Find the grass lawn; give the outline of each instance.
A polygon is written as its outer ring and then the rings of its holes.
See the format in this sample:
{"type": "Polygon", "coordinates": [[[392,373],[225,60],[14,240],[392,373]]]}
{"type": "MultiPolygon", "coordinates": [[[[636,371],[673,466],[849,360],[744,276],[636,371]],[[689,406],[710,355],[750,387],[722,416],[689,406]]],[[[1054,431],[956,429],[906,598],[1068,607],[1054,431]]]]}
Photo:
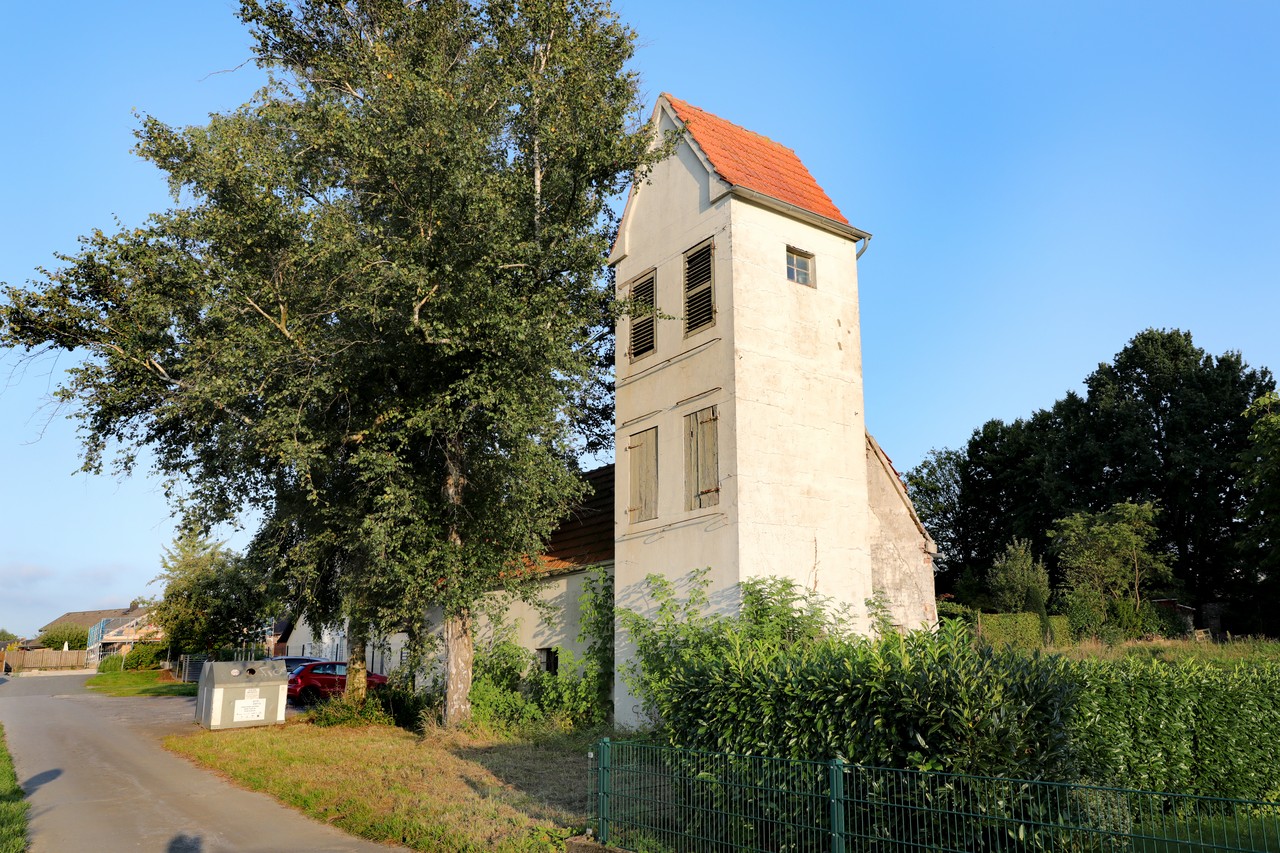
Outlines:
{"type": "Polygon", "coordinates": [[[85,686],[113,696],[197,696],[197,685],[193,683],[185,683],[175,680],[171,672],[166,670],[150,670],[148,671],[121,671],[100,673],[88,679],[85,686]]]}
{"type": "Polygon", "coordinates": [[[1073,659],[1092,659],[1117,660],[1127,658],[1173,662],[1192,660],[1202,663],[1231,667],[1240,664],[1280,663],[1280,642],[1264,639],[1242,638],[1219,643],[1161,639],[1124,642],[1109,646],[1095,641],[1084,641],[1068,647],[1050,650],[1073,659]]]}
{"type": "Polygon", "coordinates": [[[563,839],[584,830],[587,816],[588,751],[596,739],[594,735],[547,735],[534,742],[489,738],[458,732],[433,731],[422,737],[394,727],[320,728],[301,719],[282,726],[216,731],[167,738],[166,747],[226,776],[243,787],[267,793],[315,818],[367,839],[396,842],[418,850],[510,853],[563,850],[563,839]]]}
{"type": "Polygon", "coordinates": [[[24,793],[18,785],[11,758],[4,739],[3,727],[0,727],[0,853],[23,853],[27,848],[26,830],[28,805],[24,798],[24,793]]]}

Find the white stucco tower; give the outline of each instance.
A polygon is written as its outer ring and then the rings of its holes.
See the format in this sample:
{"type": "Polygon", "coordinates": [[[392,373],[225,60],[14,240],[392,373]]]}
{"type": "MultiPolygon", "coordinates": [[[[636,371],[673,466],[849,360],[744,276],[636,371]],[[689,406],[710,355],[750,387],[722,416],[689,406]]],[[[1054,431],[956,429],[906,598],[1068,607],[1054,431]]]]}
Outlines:
{"type": "MultiPolygon", "coordinates": [[[[710,567],[712,605],[723,610],[737,607],[736,582],[747,578],[778,575],[848,604],[859,617],[876,588],[885,588],[899,622],[912,627],[934,618],[931,545],[897,480],[880,482],[893,471],[865,429],[856,259],[869,235],[851,226],[792,150],[665,94],[655,108],[653,123],[660,133],[684,130],[675,151],[631,191],[611,258],[620,297],[631,300],[632,312],[618,327],[616,373],[615,589],[618,605],[644,611],[643,579],[652,572],[679,579],[695,568],[710,567]],[[888,545],[907,556],[904,565],[876,568],[888,545]],[[874,494],[888,502],[879,515],[871,505],[874,494]]],[[[635,722],[634,701],[620,685],[614,693],[618,722],[635,722]]],[[[619,663],[631,656],[625,637],[619,637],[619,663]]]]}

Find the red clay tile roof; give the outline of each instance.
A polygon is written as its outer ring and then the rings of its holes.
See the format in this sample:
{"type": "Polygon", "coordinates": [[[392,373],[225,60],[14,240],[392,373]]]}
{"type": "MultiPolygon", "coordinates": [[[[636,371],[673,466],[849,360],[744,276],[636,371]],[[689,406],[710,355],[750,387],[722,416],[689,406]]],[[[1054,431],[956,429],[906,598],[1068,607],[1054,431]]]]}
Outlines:
{"type": "Polygon", "coordinates": [[[666,98],[721,178],[731,184],[743,187],[846,225],[848,221],[814,179],[794,151],[764,136],[745,129],[665,93],[666,98]]]}
{"type": "Polygon", "coordinates": [[[607,465],[582,475],[595,490],[561,524],[550,537],[544,555],[544,570],[554,572],[583,568],[614,559],[614,465],[607,465]]]}

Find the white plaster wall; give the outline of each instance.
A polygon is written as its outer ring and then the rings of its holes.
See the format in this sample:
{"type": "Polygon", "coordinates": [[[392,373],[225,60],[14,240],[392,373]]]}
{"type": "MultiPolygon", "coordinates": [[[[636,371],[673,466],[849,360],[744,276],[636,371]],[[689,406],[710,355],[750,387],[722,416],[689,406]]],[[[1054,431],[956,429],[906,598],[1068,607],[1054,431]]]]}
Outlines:
{"type": "Polygon", "coordinates": [[[921,533],[900,482],[881,461],[869,439],[866,444],[870,517],[869,539],[871,548],[873,585],[887,594],[893,621],[901,628],[908,630],[934,626],[937,622],[936,603],[932,554],[936,549],[931,540],[921,533]]]}
{"type": "Polygon", "coordinates": [[[736,471],[739,493],[738,534],[742,577],[783,576],[849,605],[856,616],[872,592],[868,538],[866,461],[855,241],[736,198],[731,213],[734,302],[734,349],[737,420],[736,471]],[[786,279],[786,252],[789,245],[814,255],[814,286],[799,285],[786,279]]]}
{"type": "MultiPolygon", "coordinates": [[[[627,355],[631,327],[625,318],[619,325],[616,395],[617,409],[615,507],[615,595],[618,605],[646,615],[653,611],[644,582],[645,575],[658,571],[673,579],[682,579],[693,569],[711,567],[712,598],[716,607],[727,611],[737,607],[727,594],[736,585],[737,541],[733,531],[738,496],[730,462],[736,455],[733,430],[724,426],[734,421],[732,266],[729,262],[729,198],[686,140],[672,156],[657,165],[647,182],[634,187],[615,254],[617,280],[621,296],[636,277],[656,269],[655,351],[634,362],[627,355]],[[683,416],[711,405],[719,405],[720,501],[716,507],[685,510],[683,416]],[[683,328],[683,253],[709,238],[715,240],[714,261],[715,324],[686,338],[683,328]],[[658,431],[658,517],[631,525],[629,516],[630,472],[626,448],[631,435],[656,426],[658,431]]],[[[620,682],[615,685],[616,720],[623,725],[637,724],[635,701],[620,682]]],[[[628,638],[619,631],[615,652],[619,668],[633,657],[628,638]]],[[[665,115],[663,129],[675,126],[665,115]]]]}
{"type": "MultiPolygon", "coordinates": [[[[559,646],[572,652],[580,663],[585,650],[585,644],[578,641],[581,612],[579,601],[588,578],[588,570],[549,576],[540,584],[538,594],[546,609],[519,601],[509,601],[501,622],[515,628],[513,640],[522,647],[532,650],[559,646]]],[[[397,633],[370,643],[366,661],[371,671],[386,675],[394,671],[399,664],[402,649],[407,645],[408,637],[403,633],[397,633]]],[[[341,631],[317,632],[303,619],[294,629],[287,644],[290,654],[302,654],[302,645],[311,643],[345,644],[345,633],[341,631]]],[[[494,636],[494,626],[485,616],[478,616],[474,625],[478,648],[494,636]]],[[[438,637],[441,632],[441,613],[438,608],[431,608],[424,617],[438,637]]],[[[492,600],[508,600],[505,596],[494,594],[492,600]]],[[[345,657],[345,645],[340,656],[345,657]]]]}

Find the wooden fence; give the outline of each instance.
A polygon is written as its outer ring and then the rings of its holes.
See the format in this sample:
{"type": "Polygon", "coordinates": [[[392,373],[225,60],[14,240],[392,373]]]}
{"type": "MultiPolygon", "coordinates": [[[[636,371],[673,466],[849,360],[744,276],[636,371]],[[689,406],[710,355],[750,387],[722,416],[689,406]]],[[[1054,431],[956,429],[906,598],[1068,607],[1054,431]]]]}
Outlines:
{"type": "Polygon", "coordinates": [[[81,669],[86,667],[86,650],[67,651],[48,649],[37,649],[35,650],[20,650],[0,651],[0,658],[4,659],[0,667],[0,671],[8,670],[15,673],[24,670],[81,669]]]}

